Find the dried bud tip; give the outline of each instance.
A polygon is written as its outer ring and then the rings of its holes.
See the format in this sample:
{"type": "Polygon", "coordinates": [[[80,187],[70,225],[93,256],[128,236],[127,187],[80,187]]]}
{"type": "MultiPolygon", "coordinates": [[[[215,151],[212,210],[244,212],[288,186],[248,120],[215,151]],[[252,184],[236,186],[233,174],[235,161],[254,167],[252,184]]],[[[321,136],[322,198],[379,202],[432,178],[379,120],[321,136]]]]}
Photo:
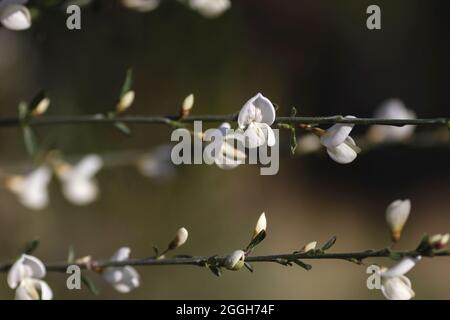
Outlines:
{"type": "Polygon", "coordinates": [[[267,227],[267,222],[266,217],[264,211],[260,216],[255,227],[254,234],[253,233],[253,238],[255,238],[261,231],[265,231],[267,227]]]}
{"type": "Polygon", "coordinates": [[[45,97],[39,102],[33,110],[31,114],[33,117],[37,117],[45,113],[48,108],[50,104],[50,99],[47,97],[45,97]]]}
{"type": "Polygon", "coordinates": [[[178,230],[175,236],[175,237],[169,245],[169,250],[173,250],[181,246],[187,241],[188,237],[188,230],[183,227],[179,229],[178,230]]]}
{"type": "Polygon", "coordinates": [[[226,257],[224,264],[224,267],[230,270],[236,271],[240,269],[244,266],[245,258],[245,252],[242,250],[237,250],[232,253],[226,257]]]}
{"type": "Polygon", "coordinates": [[[121,113],[125,111],[131,106],[134,101],[135,97],[135,92],[132,90],[131,90],[122,95],[122,96],[117,104],[116,109],[117,113],[121,113]]]}

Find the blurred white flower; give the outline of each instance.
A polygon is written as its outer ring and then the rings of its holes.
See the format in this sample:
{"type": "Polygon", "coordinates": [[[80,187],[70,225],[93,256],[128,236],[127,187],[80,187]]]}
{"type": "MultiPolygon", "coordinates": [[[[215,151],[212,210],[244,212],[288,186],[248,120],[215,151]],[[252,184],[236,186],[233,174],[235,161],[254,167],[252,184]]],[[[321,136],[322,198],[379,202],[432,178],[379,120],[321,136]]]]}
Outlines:
{"type": "Polygon", "coordinates": [[[230,270],[231,270],[235,271],[240,269],[244,266],[245,256],[245,252],[242,250],[236,250],[226,257],[226,258],[224,262],[224,267],[230,270]]]}
{"type": "Polygon", "coordinates": [[[46,166],[41,166],[26,176],[13,176],[6,179],[6,188],[17,195],[20,203],[30,209],[37,210],[42,209],[48,205],[49,199],[48,190],[47,188],[51,178],[51,170],[46,166]]]}
{"type": "Polygon", "coordinates": [[[255,148],[267,143],[268,146],[273,146],[276,142],[274,133],[270,125],[272,125],[275,120],[276,115],[275,113],[275,109],[271,101],[260,93],[257,94],[245,103],[239,113],[238,120],[238,124],[241,129],[245,129],[246,147],[251,148],[255,148]]]}
{"type": "Polygon", "coordinates": [[[400,239],[403,228],[409,216],[411,209],[411,203],[409,199],[401,200],[400,199],[394,201],[387,207],[386,212],[386,221],[390,229],[391,233],[392,240],[396,242],[400,239]]]}
{"type": "Polygon", "coordinates": [[[448,233],[444,234],[436,234],[430,237],[429,239],[429,243],[433,248],[437,249],[441,249],[449,242],[450,238],[450,234],[448,233]]]}
{"type": "MultiPolygon", "coordinates": [[[[351,162],[356,159],[357,155],[361,150],[357,146],[355,142],[349,135],[353,128],[354,124],[343,124],[339,123],[335,124],[324,132],[320,139],[321,144],[327,148],[327,153],[332,159],[338,163],[343,164],[347,164],[351,162]]],[[[353,116],[347,116],[344,118],[356,118],[353,116]]]]}
{"type": "Polygon", "coordinates": [[[307,154],[312,153],[318,151],[321,147],[320,139],[314,134],[311,133],[303,135],[297,140],[297,145],[296,152],[299,154],[307,154]]]}
{"type": "Polygon", "coordinates": [[[98,155],[92,154],[86,156],[79,161],[79,163],[73,166],[66,164],[64,164],[57,168],[57,173],[62,183],[62,191],[67,200],[76,205],[86,205],[94,201],[98,197],[99,191],[98,183],[95,178],[95,174],[103,167],[103,161],[98,155]]]}
{"type": "Polygon", "coordinates": [[[168,247],[170,251],[180,247],[181,246],[186,243],[186,242],[188,238],[188,232],[186,228],[182,227],[177,230],[175,237],[170,243],[168,247]]]}
{"type": "Polygon", "coordinates": [[[198,12],[202,15],[207,18],[215,18],[221,15],[231,7],[231,3],[230,0],[188,0],[189,6],[194,10],[198,12]]]}
{"type": "Polygon", "coordinates": [[[175,172],[175,167],[171,159],[171,153],[172,147],[169,145],[163,145],[154,149],[152,152],[144,154],[139,158],[136,164],[139,172],[143,175],[147,177],[154,178],[169,178],[174,176],[175,172]]]}
{"type": "Polygon", "coordinates": [[[7,277],[7,283],[11,289],[16,289],[15,300],[51,300],[53,296],[52,291],[46,282],[41,280],[46,274],[46,270],[44,264],[37,258],[30,255],[22,254],[20,258],[14,263],[8,272],[7,277]]]}
{"type": "MultiPolygon", "coordinates": [[[[230,123],[222,123],[218,129],[221,135],[220,138],[214,137],[215,139],[205,149],[205,157],[209,158],[208,162],[215,163],[220,169],[233,169],[245,162],[246,156],[243,145],[244,145],[244,136],[238,133],[226,133],[230,128],[230,123]],[[235,147],[235,143],[241,144],[242,148],[235,147]]],[[[210,141],[212,137],[210,135],[213,131],[206,131],[204,137],[205,140],[210,141]]]]}
{"type": "Polygon", "coordinates": [[[27,29],[31,27],[31,15],[29,11],[25,6],[18,4],[10,4],[3,7],[0,12],[0,21],[3,26],[8,29],[18,31],[27,29]]]}
{"type": "Polygon", "coordinates": [[[140,12],[148,12],[154,10],[159,6],[160,2],[160,0],[122,0],[121,2],[124,7],[140,12]]]}
{"type": "MultiPolygon", "coordinates": [[[[396,126],[378,125],[373,125],[368,132],[368,139],[375,143],[386,142],[395,142],[402,141],[408,138],[413,134],[415,127],[414,125],[407,125],[400,127],[396,126]]],[[[388,119],[416,119],[416,115],[415,112],[407,108],[401,100],[397,99],[391,99],[384,102],[376,111],[374,115],[375,118],[388,119]]]]}
{"type": "MultiPolygon", "coordinates": [[[[127,293],[140,286],[140,277],[137,271],[133,267],[129,266],[122,267],[109,267],[104,270],[102,274],[103,278],[115,288],[119,292],[123,293],[127,293]]],[[[131,250],[127,247],[122,247],[112,256],[111,261],[121,261],[128,260],[130,255],[131,250]]]]}
{"type": "Polygon", "coordinates": [[[415,294],[411,287],[411,281],[404,275],[408,272],[414,267],[421,258],[421,256],[414,257],[406,257],[392,267],[388,269],[382,269],[380,274],[381,278],[381,289],[383,294],[387,299],[392,300],[408,300],[414,297],[415,294]]]}

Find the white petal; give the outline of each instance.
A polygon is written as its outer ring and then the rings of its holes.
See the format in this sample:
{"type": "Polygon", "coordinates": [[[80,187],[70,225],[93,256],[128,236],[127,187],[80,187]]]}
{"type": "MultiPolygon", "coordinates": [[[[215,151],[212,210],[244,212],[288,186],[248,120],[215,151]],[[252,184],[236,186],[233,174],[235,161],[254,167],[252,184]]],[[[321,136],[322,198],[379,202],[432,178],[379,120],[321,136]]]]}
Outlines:
{"type": "Polygon", "coordinates": [[[76,205],[86,205],[91,203],[97,199],[99,192],[98,185],[95,179],[89,178],[85,178],[81,176],[71,176],[71,179],[67,179],[63,182],[62,191],[66,199],[72,203],[76,205]]]}
{"type": "Polygon", "coordinates": [[[21,185],[18,193],[19,197],[19,201],[25,206],[31,209],[37,210],[42,209],[47,206],[49,201],[48,192],[47,188],[51,178],[51,171],[47,166],[42,166],[35,170],[27,176],[21,185]]]}
{"type": "MultiPolygon", "coordinates": [[[[334,125],[326,130],[325,134],[320,138],[322,145],[328,148],[333,148],[338,146],[342,144],[346,140],[353,128],[355,124],[345,124],[339,123],[334,125]]],[[[346,116],[345,118],[349,119],[352,118],[356,118],[353,116],[346,116]]]]}
{"type": "Polygon", "coordinates": [[[16,4],[6,6],[1,12],[0,15],[0,20],[3,26],[11,30],[25,30],[31,27],[31,15],[29,11],[25,6],[16,4]]]}
{"type": "Polygon", "coordinates": [[[202,15],[207,18],[213,18],[217,17],[230,8],[231,4],[230,0],[189,0],[189,4],[192,9],[198,11],[202,15]]]}
{"type": "Polygon", "coordinates": [[[130,253],[131,253],[131,249],[128,247],[120,247],[111,258],[112,261],[121,261],[129,259],[130,253]]]}
{"type": "Polygon", "coordinates": [[[84,177],[89,178],[93,177],[102,167],[103,166],[103,162],[100,156],[93,154],[84,157],[80,160],[76,166],[74,166],[72,175],[84,177]]]}
{"type": "Polygon", "coordinates": [[[399,262],[397,264],[390,268],[386,271],[381,273],[381,276],[387,278],[394,277],[398,277],[403,275],[410,271],[417,263],[421,258],[421,256],[418,256],[414,258],[410,257],[405,257],[399,262]]]}
{"type": "Polygon", "coordinates": [[[10,288],[14,289],[18,286],[20,282],[26,278],[42,278],[46,275],[46,270],[44,265],[41,260],[33,256],[22,254],[20,258],[14,263],[8,272],[7,278],[7,282],[10,288]]]}
{"type": "Polygon", "coordinates": [[[137,271],[133,267],[129,266],[117,268],[108,268],[103,274],[104,279],[110,283],[116,290],[122,293],[127,293],[136,288],[140,286],[140,277],[137,271]]]}
{"type": "Polygon", "coordinates": [[[238,118],[238,124],[240,128],[244,128],[252,122],[261,122],[270,125],[275,121],[275,109],[273,105],[270,100],[263,96],[263,95],[259,93],[253,97],[245,103],[240,112],[238,118]]]}
{"type": "Polygon", "coordinates": [[[392,231],[401,231],[409,216],[411,209],[411,203],[409,199],[401,200],[400,199],[394,201],[387,207],[386,212],[386,221],[388,225],[392,231]]]}
{"type": "Polygon", "coordinates": [[[246,142],[245,146],[250,149],[255,148],[262,146],[266,142],[266,138],[265,133],[259,125],[259,123],[251,123],[245,131],[244,135],[246,139],[246,142]]]}
{"type": "Polygon", "coordinates": [[[342,164],[346,164],[350,163],[355,160],[357,156],[357,152],[355,150],[355,146],[351,145],[353,140],[347,140],[347,143],[343,143],[334,148],[327,148],[327,152],[330,157],[336,162],[342,164]]]}
{"type": "Polygon", "coordinates": [[[154,10],[159,6],[160,2],[160,0],[121,0],[122,4],[127,8],[138,11],[139,12],[148,12],[154,10]]]}
{"type": "Polygon", "coordinates": [[[15,299],[18,300],[50,300],[54,297],[51,289],[46,282],[36,279],[31,278],[27,278],[22,281],[19,286],[16,290],[15,299]]]}
{"type": "Polygon", "coordinates": [[[415,294],[411,287],[411,283],[409,279],[404,276],[399,276],[401,277],[387,278],[383,279],[381,289],[383,294],[387,299],[392,300],[408,300],[414,297],[415,294]]]}

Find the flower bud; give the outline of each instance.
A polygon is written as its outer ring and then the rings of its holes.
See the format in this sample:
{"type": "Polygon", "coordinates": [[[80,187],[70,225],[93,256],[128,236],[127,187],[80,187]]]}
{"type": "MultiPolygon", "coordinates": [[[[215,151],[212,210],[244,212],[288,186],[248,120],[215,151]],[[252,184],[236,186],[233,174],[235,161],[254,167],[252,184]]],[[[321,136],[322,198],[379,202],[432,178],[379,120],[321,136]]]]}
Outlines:
{"type": "Polygon", "coordinates": [[[50,99],[46,97],[45,97],[38,103],[31,113],[33,117],[37,117],[45,113],[48,108],[50,104],[50,99]]]}
{"type": "Polygon", "coordinates": [[[240,269],[244,266],[245,256],[245,252],[242,250],[237,250],[232,253],[226,257],[224,264],[224,268],[225,267],[230,270],[236,271],[240,269]]]}
{"type": "Polygon", "coordinates": [[[447,244],[450,239],[450,234],[448,233],[447,233],[443,235],[442,234],[438,234],[434,235],[429,238],[429,244],[435,249],[441,249],[447,244]]]}
{"type": "Polygon", "coordinates": [[[317,241],[312,241],[314,242],[311,242],[305,245],[301,250],[301,252],[305,252],[306,253],[312,250],[315,250],[317,243],[317,241]]]}
{"type": "Polygon", "coordinates": [[[3,26],[8,29],[17,31],[29,29],[31,25],[31,15],[29,11],[25,6],[16,4],[12,4],[7,6],[3,9],[0,14],[0,21],[3,26]]]}
{"type": "Polygon", "coordinates": [[[387,207],[386,212],[386,221],[390,229],[391,233],[392,241],[396,242],[400,239],[402,230],[409,216],[411,208],[411,204],[409,198],[404,200],[397,200],[393,202],[387,207]]]}
{"type": "Polygon", "coordinates": [[[134,101],[135,97],[135,92],[132,90],[131,90],[127,92],[119,99],[119,101],[116,107],[116,111],[119,113],[121,113],[125,111],[131,106],[134,101]]]}
{"type": "Polygon", "coordinates": [[[190,115],[189,114],[194,104],[194,94],[189,94],[184,100],[181,109],[180,114],[180,118],[185,118],[190,115]]]}
{"type": "Polygon", "coordinates": [[[253,233],[253,238],[255,238],[261,231],[265,231],[267,226],[267,222],[266,217],[264,211],[260,216],[255,227],[254,234],[253,233]]]}
{"type": "Polygon", "coordinates": [[[187,241],[188,237],[188,230],[183,227],[179,229],[178,230],[175,236],[175,237],[169,245],[169,250],[173,250],[181,246],[187,241]]]}

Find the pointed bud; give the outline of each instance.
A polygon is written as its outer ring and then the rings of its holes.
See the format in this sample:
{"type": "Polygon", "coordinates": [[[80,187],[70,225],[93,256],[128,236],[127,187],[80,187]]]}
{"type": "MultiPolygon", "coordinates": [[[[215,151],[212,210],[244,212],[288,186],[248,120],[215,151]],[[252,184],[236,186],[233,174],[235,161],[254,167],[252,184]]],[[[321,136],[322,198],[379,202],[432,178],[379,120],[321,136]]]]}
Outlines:
{"type": "Polygon", "coordinates": [[[393,202],[387,207],[386,212],[386,221],[390,229],[391,233],[392,241],[396,242],[400,239],[402,230],[409,216],[411,208],[411,204],[409,198],[404,200],[397,200],[393,202]]]}
{"type": "Polygon", "coordinates": [[[449,242],[450,238],[450,234],[448,233],[447,233],[443,235],[442,234],[438,234],[434,235],[429,238],[429,244],[435,249],[441,249],[449,242]]]}
{"type": "Polygon", "coordinates": [[[117,113],[121,113],[125,111],[131,106],[134,101],[135,97],[135,92],[132,90],[131,90],[122,95],[122,96],[116,106],[116,109],[117,113]]]}
{"type": "Polygon", "coordinates": [[[193,107],[194,103],[194,94],[190,94],[184,99],[180,112],[180,118],[182,119],[188,117],[190,112],[193,107]]]}
{"type": "Polygon", "coordinates": [[[255,238],[261,231],[265,231],[267,226],[267,222],[266,217],[264,211],[260,216],[255,227],[254,234],[253,233],[253,238],[255,238]]]}
{"type": "Polygon", "coordinates": [[[46,97],[39,102],[33,110],[31,114],[33,117],[37,117],[45,113],[48,108],[50,104],[50,99],[46,97]]]}
{"type": "Polygon", "coordinates": [[[244,266],[245,256],[245,252],[242,250],[237,250],[232,253],[226,257],[224,264],[224,268],[225,267],[230,270],[236,271],[240,269],[244,266]]]}
{"type": "Polygon", "coordinates": [[[314,242],[311,242],[305,245],[301,250],[301,252],[307,253],[308,252],[312,250],[315,250],[317,243],[317,241],[312,241],[314,242]]]}
{"type": "Polygon", "coordinates": [[[187,241],[188,237],[188,230],[183,227],[179,229],[178,230],[175,236],[175,237],[169,245],[169,250],[173,250],[181,246],[187,241]]]}

